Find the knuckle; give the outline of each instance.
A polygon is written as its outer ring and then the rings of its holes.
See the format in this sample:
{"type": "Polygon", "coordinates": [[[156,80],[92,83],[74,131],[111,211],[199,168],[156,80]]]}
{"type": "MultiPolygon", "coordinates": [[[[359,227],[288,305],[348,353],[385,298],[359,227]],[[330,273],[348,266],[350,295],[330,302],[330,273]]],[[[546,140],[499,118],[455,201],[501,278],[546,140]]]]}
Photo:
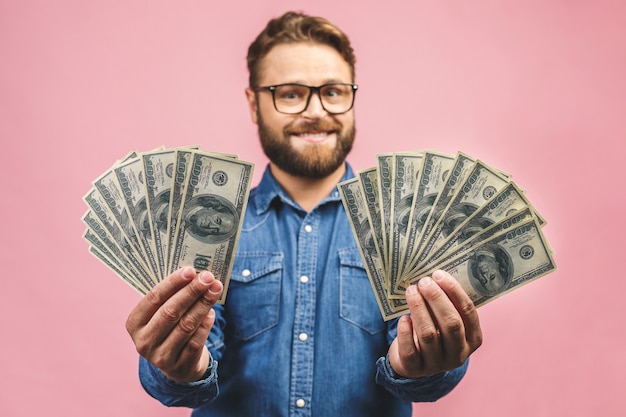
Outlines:
{"type": "Polygon", "coordinates": [[[433,344],[438,341],[438,335],[437,331],[435,327],[429,326],[430,327],[423,328],[420,332],[419,337],[422,343],[430,345],[433,344]]]}
{"type": "Polygon", "coordinates": [[[459,335],[464,333],[464,323],[459,317],[451,316],[443,320],[440,326],[446,333],[453,335],[459,335]]]}
{"type": "Polygon", "coordinates": [[[125,325],[125,327],[128,333],[132,336],[135,332],[136,326],[134,317],[131,315],[129,315],[126,320],[125,325]]]}
{"type": "Polygon", "coordinates": [[[186,315],[181,318],[178,323],[178,328],[185,334],[193,334],[197,328],[198,326],[198,322],[195,318],[195,317],[188,315],[186,315]]]}
{"type": "Polygon", "coordinates": [[[161,294],[155,289],[157,288],[152,288],[145,296],[146,301],[150,304],[154,306],[158,306],[162,304],[163,300],[161,294]]]}
{"type": "Polygon", "coordinates": [[[203,349],[205,345],[204,342],[197,338],[191,338],[188,342],[185,349],[187,351],[191,354],[194,354],[199,351],[203,349]]]}
{"type": "Polygon", "coordinates": [[[161,315],[162,317],[165,321],[173,323],[179,321],[180,317],[180,313],[177,310],[177,309],[172,306],[166,304],[162,307],[161,311],[161,315]]]}
{"type": "Polygon", "coordinates": [[[459,309],[462,314],[466,316],[472,315],[475,313],[476,309],[475,304],[469,299],[464,302],[463,302],[459,305],[459,309]]]}
{"type": "Polygon", "coordinates": [[[147,358],[150,354],[154,345],[151,340],[143,339],[139,339],[135,341],[135,347],[137,352],[141,355],[147,358]]]}

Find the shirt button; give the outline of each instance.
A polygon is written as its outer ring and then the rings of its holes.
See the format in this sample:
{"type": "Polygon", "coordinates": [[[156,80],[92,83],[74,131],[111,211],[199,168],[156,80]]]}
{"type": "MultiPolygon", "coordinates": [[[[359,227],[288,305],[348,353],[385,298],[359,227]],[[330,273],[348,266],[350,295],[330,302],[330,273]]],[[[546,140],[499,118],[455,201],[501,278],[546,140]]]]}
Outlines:
{"type": "Polygon", "coordinates": [[[300,333],[298,337],[300,341],[304,342],[305,341],[308,339],[308,335],[305,333],[300,333]]]}
{"type": "Polygon", "coordinates": [[[298,399],[296,402],[296,406],[299,408],[303,408],[305,405],[305,400],[303,399],[298,399]]]}
{"type": "Polygon", "coordinates": [[[303,275],[303,276],[300,277],[300,282],[303,283],[307,283],[309,280],[308,276],[303,275]]]}
{"type": "Polygon", "coordinates": [[[311,233],[313,229],[311,225],[306,225],[304,228],[305,232],[310,233],[311,233]]]}
{"type": "Polygon", "coordinates": [[[248,269],[244,269],[241,274],[243,277],[247,277],[251,275],[251,271],[248,269]]]}

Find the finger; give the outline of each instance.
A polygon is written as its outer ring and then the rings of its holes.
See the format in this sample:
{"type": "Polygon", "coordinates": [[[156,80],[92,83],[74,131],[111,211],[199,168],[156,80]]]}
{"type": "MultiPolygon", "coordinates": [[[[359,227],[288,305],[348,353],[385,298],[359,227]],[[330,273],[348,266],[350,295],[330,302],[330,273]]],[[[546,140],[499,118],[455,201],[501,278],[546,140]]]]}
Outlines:
{"type": "Polygon", "coordinates": [[[209,271],[202,271],[197,278],[170,297],[154,315],[146,327],[146,331],[152,334],[158,334],[163,338],[157,338],[152,342],[159,344],[163,342],[165,338],[169,339],[169,348],[176,352],[191,336],[199,326],[201,322],[216,302],[223,288],[221,283],[209,271]]]}
{"type": "Polygon", "coordinates": [[[186,267],[178,270],[171,274],[169,277],[158,284],[143,297],[131,312],[127,320],[126,325],[127,329],[131,335],[139,328],[145,325],[149,322],[156,312],[170,297],[192,281],[196,277],[196,273],[194,269],[190,267],[186,267]]]}
{"type": "Polygon", "coordinates": [[[397,330],[398,354],[403,364],[406,364],[410,361],[419,361],[418,366],[421,366],[420,354],[418,350],[414,336],[413,326],[411,318],[408,316],[403,316],[398,320],[397,330]]]}
{"type": "Polygon", "coordinates": [[[457,280],[450,274],[442,270],[438,270],[433,273],[433,277],[441,289],[445,292],[449,299],[453,304],[462,321],[466,340],[474,350],[480,346],[482,342],[482,333],[478,313],[476,308],[468,295],[457,280]]]}
{"type": "Polygon", "coordinates": [[[438,330],[438,325],[425,298],[423,297],[421,287],[434,287],[432,280],[428,277],[424,277],[419,281],[417,285],[411,285],[407,288],[406,293],[407,303],[411,313],[411,318],[418,348],[426,364],[436,362],[441,354],[441,347],[440,336],[438,330]]]}
{"type": "Polygon", "coordinates": [[[427,304],[440,333],[438,340],[440,343],[440,356],[437,358],[448,367],[452,367],[463,362],[467,351],[467,343],[465,337],[465,333],[464,324],[454,305],[447,295],[435,281],[429,277],[425,277],[420,281],[418,285],[420,293],[427,304]]]}
{"type": "Polygon", "coordinates": [[[170,378],[181,382],[185,382],[199,380],[205,372],[210,362],[210,358],[207,354],[205,344],[211,329],[215,321],[215,311],[211,309],[196,331],[184,346],[177,360],[177,365],[178,375],[170,374],[170,378]]]}
{"type": "Polygon", "coordinates": [[[204,342],[214,322],[214,314],[208,319],[214,305],[222,292],[223,287],[220,281],[216,279],[210,272],[204,271],[197,277],[200,281],[205,280],[208,287],[204,294],[193,303],[181,317],[177,324],[167,336],[163,343],[168,346],[175,357],[180,356],[185,349],[193,351],[204,346],[204,342]]]}

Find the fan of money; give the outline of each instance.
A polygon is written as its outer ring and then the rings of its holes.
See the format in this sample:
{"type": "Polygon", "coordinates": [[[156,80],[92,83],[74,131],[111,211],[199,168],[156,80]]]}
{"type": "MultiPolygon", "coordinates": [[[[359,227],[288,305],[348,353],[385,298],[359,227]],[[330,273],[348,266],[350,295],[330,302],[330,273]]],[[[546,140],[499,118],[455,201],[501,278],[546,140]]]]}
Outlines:
{"type": "Polygon", "coordinates": [[[83,198],[89,208],[82,219],[86,226],[83,237],[89,244],[89,251],[138,292],[144,295],[155,285],[181,266],[192,266],[199,270],[210,270],[225,286],[218,303],[224,302],[249,194],[254,165],[238,159],[236,155],[201,151],[198,146],[177,148],[163,148],[143,153],[132,152],[117,162],[93,182],[93,186],[83,198]]]}
{"type": "Polygon", "coordinates": [[[359,171],[355,177],[338,185],[340,194],[383,318],[387,320],[408,313],[405,295],[406,287],[438,269],[447,270],[457,279],[477,307],[555,270],[552,251],[542,231],[545,221],[527,199],[522,189],[513,182],[510,175],[462,152],[452,155],[429,150],[423,151],[378,154],[376,167],[359,171]]]}

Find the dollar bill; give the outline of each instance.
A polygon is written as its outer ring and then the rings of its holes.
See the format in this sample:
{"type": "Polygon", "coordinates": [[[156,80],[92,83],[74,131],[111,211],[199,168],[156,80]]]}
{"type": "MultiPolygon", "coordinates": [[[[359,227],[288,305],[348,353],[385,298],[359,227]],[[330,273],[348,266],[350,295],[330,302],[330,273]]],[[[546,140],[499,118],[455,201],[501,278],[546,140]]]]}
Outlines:
{"type": "Polygon", "coordinates": [[[99,251],[118,265],[121,270],[125,272],[127,277],[132,277],[129,279],[145,289],[149,289],[149,283],[142,277],[141,272],[136,269],[129,258],[118,245],[90,209],[85,214],[82,219],[86,226],[86,230],[84,235],[84,239],[89,242],[91,246],[95,246],[99,251]]]}
{"type": "Polygon", "coordinates": [[[509,178],[501,175],[498,171],[478,159],[469,171],[467,175],[454,192],[450,200],[434,222],[429,234],[424,238],[420,250],[416,255],[416,267],[424,261],[432,249],[435,242],[441,233],[448,234],[488,201],[500,190],[509,183],[509,178]]]}
{"type": "Polygon", "coordinates": [[[146,294],[149,290],[145,285],[142,280],[133,275],[120,261],[115,255],[91,229],[86,229],[83,237],[90,245],[91,253],[112,269],[115,273],[132,287],[141,293],[146,294]]]}
{"type": "MultiPolygon", "coordinates": [[[[534,218],[506,230],[483,241],[477,246],[453,258],[443,260],[437,269],[442,269],[453,275],[467,293],[475,306],[479,307],[515,289],[555,270],[556,266],[540,226],[538,219],[534,218]]],[[[416,283],[420,277],[410,283],[416,283]]]]}
{"type": "Polygon", "coordinates": [[[143,261],[141,255],[116,220],[103,196],[94,187],[87,192],[83,199],[95,217],[120,249],[131,263],[134,269],[148,284],[151,287],[155,285],[152,275],[143,261]]]}
{"type": "Polygon", "coordinates": [[[89,251],[92,255],[103,263],[130,286],[138,292],[142,296],[147,294],[147,291],[143,288],[139,286],[131,279],[126,275],[125,271],[121,270],[118,263],[104,255],[97,247],[90,245],[89,247],[89,251]]]}
{"type": "MultiPolygon", "coordinates": [[[[115,221],[120,226],[120,230],[124,233],[136,252],[144,263],[151,281],[156,283],[156,264],[154,258],[143,248],[130,213],[126,207],[125,199],[113,169],[108,170],[93,182],[94,188],[99,192],[107,206],[115,221]]],[[[125,160],[123,163],[129,162],[125,160]]]]}
{"type": "Polygon", "coordinates": [[[113,172],[117,180],[117,184],[123,198],[122,202],[125,206],[125,210],[132,224],[133,231],[139,239],[141,246],[142,252],[153,272],[153,278],[155,282],[159,282],[164,271],[160,268],[156,254],[156,249],[154,235],[151,227],[145,189],[145,177],[143,160],[138,157],[124,162],[113,168],[113,172]]]}
{"type": "Polygon", "coordinates": [[[449,172],[455,160],[453,156],[430,150],[423,153],[423,161],[422,168],[419,173],[416,187],[410,211],[406,237],[401,256],[401,275],[404,275],[409,263],[413,259],[406,254],[412,254],[414,251],[414,247],[437,197],[442,189],[449,172]]]}
{"type": "MultiPolygon", "coordinates": [[[[503,218],[490,225],[479,223],[469,223],[458,231],[458,239],[449,241],[424,263],[421,269],[412,273],[413,277],[422,275],[433,269],[445,259],[454,257],[472,248],[477,246],[483,241],[512,227],[536,217],[535,212],[529,205],[519,211],[515,211],[503,218]]],[[[541,226],[541,221],[537,219],[538,222],[541,226]]],[[[550,248],[547,249],[552,252],[550,248]]]]}
{"type": "Polygon", "coordinates": [[[406,310],[405,306],[394,307],[389,299],[388,288],[384,275],[382,264],[382,259],[378,251],[374,242],[373,231],[368,218],[366,204],[364,196],[358,182],[358,177],[341,183],[337,186],[347,214],[350,225],[355,236],[360,253],[362,258],[381,313],[385,320],[389,320],[402,314],[406,310]]]}
{"type": "Polygon", "coordinates": [[[223,303],[226,295],[238,240],[247,203],[253,170],[253,164],[201,152],[196,150],[190,154],[188,177],[182,196],[176,234],[172,244],[173,252],[170,266],[174,270],[184,266],[192,266],[197,270],[210,270],[224,285],[224,290],[218,302],[223,303]]]}
{"type": "Polygon", "coordinates": [[[439,192],[427,214],[421,230],[414,243],[412,251],[406,255],[412,259],[408,264],[407,269],[411,270],[415,267],[415,263],[417,256],[421,252],[423,243],[425,239],[429,234],[441,215],[450,201],[455,192],[459,187],[475,162],[475,159],[464,153],[458,152],[456,155],[449,173],[446,177],[445,182],[442,188],[439,192]]]}
{"type": "Polygon", "coordinates": [[[386,253],[382,250],[383,246],[383,237],[381,221],[382,221],[381,211],[381,206],[379,202],[378,181],[378,170],[374,167],[356,172],[364,199],[367,216],[373,232],[374,243],[377,251],[382,263],[382,269],[384,272],[387,261],[385,257],[386,253]]]}
{"type": "Polygon", "coordinates": [[[458,219],[463,221],[456,226],[453,222],[449,223],[435,239],[431,252],[427,258],[422,260],[421,265],[421,269],[425,269],[437,259],[456,246],[460,244],[494,224],[504,219],[509,215],[528,208],[531,213],[533,213],[543,227],[543,222],[534,208],[521,189],[513,182],[508,182],[503,188],[490,198],[475,211],[467,216],[466,220],[458,219]]]}
{"type": "Polygon", "coordinates": [[[450,155],[428,150],[422,151],[377,154],[375,167],[359,171],[356,178],[339,184],[342,200],[382,314],[386,320],[408,312],[405,296],[406,288],[437,269],[445,269],[459,274],[465,288],[479,304],[555,270],[552,251],[541,230],[547,222],[533,207],[522,188],[513,182],[510,174],[462,152],[450,155]],[[455,268],[460,261],[472,266],[471,274],[488,289],[491,280],[506,281],[497,292],[477,297],[479,290],[470,288],[467,273],[455,268]],[[514,274],[505,278],[497,276],[497,270],[488,268],[489,259],[505,256],[501,253],[488,258],[489,250],[497,251],[494,245],[505,247],[510,259],[508,272],[499,271],[500,275],[514,274]]]}
{"type": "Polygon", "coordinates": [[[390,202],[390,236],[389,251],[388,276],[390,288],[390,296],[395,295],[404,296],[404,291],[399,294],[395,293],[397,287],[396,283],[400,277],[401,265],[401,255],[403,251],[411,209],[415,191],[417,187],[417,181],[423,160],[423,153],[413,152],[393,154],[391,166],[392,168],[390,202]]]}
{"type": "Polygon", "coordinates": [[[178,224],[180,220],[181,213],[180,209],[182,204],[184,192],[188,182],[193,150],[187,149],[177,149],[174,155],[174,174],[170,193],[170,197],[167,228],[168,232],[167,245],[167,270],[169,275],[177,269],[173,262],[173,258],[176,251],[176,235],[178,231],[178,224]]]}
{"type": "MultiPolygon", "coordinates": [[[[392,166],[391,168],[393,154],[381,154],[377,155],[378,185],[380,212],[382,217],[381,226],[381,231],[383,238],[383,242],[382,251],[384,251],[384,259],[388,261],[390,257],[390,250],[389,245],[391,230],[391,196],[392,166]]],[[[388,272],[386,267],[385,273],[388,277],[388,272]]],[[[384,265],[388,268],[388,262],[384,265]]]]}

